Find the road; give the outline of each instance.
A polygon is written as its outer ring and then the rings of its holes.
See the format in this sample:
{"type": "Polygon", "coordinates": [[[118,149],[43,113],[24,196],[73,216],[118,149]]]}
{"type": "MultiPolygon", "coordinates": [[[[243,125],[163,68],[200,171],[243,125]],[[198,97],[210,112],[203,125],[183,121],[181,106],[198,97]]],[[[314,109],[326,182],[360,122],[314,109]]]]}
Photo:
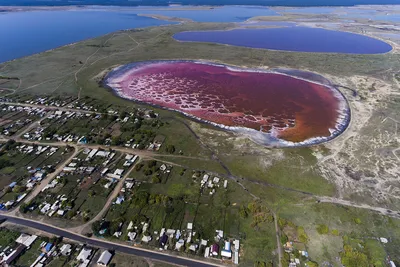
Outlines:
{"type": "MultiPolygon", "coordinates": [[[[79,151],[80,150],[75,148],[75,150],[69,158],[65,160],[57,166],[55,171],[52,173],[46,176],[44,180],[42,180],[40,184],[36,186],[32,192],[25,198],[24,203],[28,203],[52,180],[59,174],[62,170],[72,159],[78,155],[79,151]]],[[[18,209],[14,209],[15,212],[18,209]]]]}
{"type": "Polygon", "coordinates": [[[86,245],[112,250],[123,253],[156,260],[184,266],[203,267],[222,266],[224,265],[208,262],[202,262],[202,261],[163,253],[137,247],[114,243],[108,241],[91,238],[56,227],[40,222],[14,216],[7,214],[0,214],[0,220],[5,218],[8,222],[33,228],[52,234],[73,240],[86,245]]]}
{"type": "Polygon", "coordinates": [[[102,219],[110,207],[113,201],[119,194],[121,190],[122,189],[126,179],[127,179],[131,172],[134,168],[141,160],[141,159],[134,164],[132,166],[118,182],[118,183],[115,187],[112,193],[109,195],[106,203],[102,209],[94,218],[82,225],[73,228],[69,228],[69,230],[75,232],[80,233],[82,234],[84,230],[88,228],[90,229],[91,224],[97,221],[102,219]]]}

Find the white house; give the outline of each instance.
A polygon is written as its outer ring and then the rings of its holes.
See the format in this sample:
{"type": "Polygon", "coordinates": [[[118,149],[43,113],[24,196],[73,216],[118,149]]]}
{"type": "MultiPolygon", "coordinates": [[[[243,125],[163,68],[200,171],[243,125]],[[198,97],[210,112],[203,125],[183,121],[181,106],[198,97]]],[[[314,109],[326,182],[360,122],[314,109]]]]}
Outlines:
{"type": "Polygon", "coordinates": [[[110,261],[112,257],[112,255],[109,251],[105,250],[100,256],[97,262],[98,265],[103,266],[107,266],[110,261]]]}

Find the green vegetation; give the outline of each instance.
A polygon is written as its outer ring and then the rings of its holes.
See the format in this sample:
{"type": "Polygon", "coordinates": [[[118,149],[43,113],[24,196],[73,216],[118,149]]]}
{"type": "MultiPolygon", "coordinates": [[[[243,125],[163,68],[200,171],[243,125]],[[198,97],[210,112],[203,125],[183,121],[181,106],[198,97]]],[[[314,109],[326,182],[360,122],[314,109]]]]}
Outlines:
{"type": "Polygon", "coordinates": [[[323,225],[318,225],[317,228],[318,233],[322,235],[324,234],[328,234],[329,232],[329,227],[326,225],[321,224],[323,225]]]}

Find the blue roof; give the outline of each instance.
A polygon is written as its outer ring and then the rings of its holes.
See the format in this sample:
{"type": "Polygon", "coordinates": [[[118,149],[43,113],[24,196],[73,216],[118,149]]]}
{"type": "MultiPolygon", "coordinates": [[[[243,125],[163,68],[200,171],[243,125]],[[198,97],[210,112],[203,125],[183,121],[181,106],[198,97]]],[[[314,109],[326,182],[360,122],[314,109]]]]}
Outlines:
{"type": "Polygon", "coordinates": [[[52,246],[53,246],[52,243],[47,243],[45,247],[45,249],[47,252],[51,250],[52,246]]]}
{"type": "Polygon", "coordinates": [[[13,182],[8,186],[12,188],[13,187],[17,185],[17,183],[15,182],[13,182]]]}

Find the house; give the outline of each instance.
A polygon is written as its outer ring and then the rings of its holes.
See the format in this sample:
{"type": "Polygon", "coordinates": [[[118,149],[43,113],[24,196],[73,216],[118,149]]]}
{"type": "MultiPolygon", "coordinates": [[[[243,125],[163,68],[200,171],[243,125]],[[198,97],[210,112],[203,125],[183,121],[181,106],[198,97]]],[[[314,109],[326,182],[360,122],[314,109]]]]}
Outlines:
{"type": "Polygon", "coordinates": [[[88,262],[89,264],[90,260],[89,260],[92,250],[87,248],[83,248],[80,252],[76,259],[79,261],[84,262],[82,263],[88,262]]]}
{"type": "Polygon", "coordinates": [[[132,229],[133,229],[133,223],[131,220],[127,228],[128,231],[132,229]]]}
{"type": "Polygon", "coordinates": [[[135,239],[137,234],[134,232],[128,232],[128,237],[130,241],[134,241],[134,239],[135,239]]]}
{"type": "Polygon", "coordinates": [[[110,152],[106,151],[98,151],[96,154],[96,156],[103,157],[108,157],[110,154],[110,152]]]}
{"type": "Polygon", "coordinates": [[[223,237],[223,231],[221,230],[216,230],[216,236],[217,240],[224,238],[223,237]]]}
{"type": "Polygon", "coordinates": [[[207,258],[209,257],[210,253],[210,247],[206,247],[205,250],[204,257],[207,258]]]}
{"type": "Polygon", "coordinates": [[[47,243],[45,247],[44,248],[46,252],[49,252],[53,246],[53,244],[51,243],[47,243]]]}
{"type": "Polygon", "coordinates": [[[239,251],[240,247],[240,241],[237,239],[233,241],[234,247],[234,251],[239,251]]]}
{"type": "Polygon", "coordinates": [[[231,258],[232,256],[231,247],[231,243],[229,241],[225,241],[224,247],[222,251],[221,249],[221,255],[222,257],[231,258]]]}
{"type": "Polygon", "coordinates": [[[234,255],[233,263],[237,265],[239,264],[239,253],[240,252],[236,251],[235,250],[234,255]]]}
{"type": "Polygon", "coordinates": [[[60,248],[60,252],[63,256],[67,256],[70,255],[71,251],[71,245],[69,244],[65,244],[60,248]]]}
{"type": "Polygon", "coordinates": [[[119,205],[123,203],[122,202],[124,201],[124,196],[118,196],[115,203],[119,205]]]}
{"type": "Polygon", "coordinates": [[[44,214],[45,214],[50,210],[51,206],[51,204],[47,203],[42,207],[43,208],[39,211],[44,214]]]}
{"type": "Polygon", "coordinates": [[[19,244],[15,250],[14,250],[7,256],[2,259],[3,265],[5,262],[5,266],[9,266],[15,259],[19,257],[26,248],[24,245],[20,244],[20,246],[19,244]]]}
{"type": "Polygon", "coordinates": [[[193,251],[194,252],[195,252],[198,246],[197,244],[192,244],[189,246],[189,250],[193,251]]]}
{"type": "Polygon", "coordinates": [[[380,242],[385,244],[388,243],[388,239],[381,237],[380,240],[380,242]]]}
{"type": "Polygon", "coordinates": [[[175,249],[179,251],[184,245],[184,240],[183,239],[179,239],[177,243],[175,245],[175,249]]]}
{"type": "Polygon", "coordinates": [[[192,230],[193,228],[193,223],[187,223],[187,228],[188,230],[192,230]]]}
{"type": "Polygon", "coordinates": [[[216,244],[214,244],[210,247],[210,251],[213,256],[217,256],[219,253],[219,245],[215,243],[216,244]]]}
{"type": "Polygon", "coordinates": [[[98,265],[103,266],[107,266],[110,261],[112,257],[112,255],[109,251],[105,250],[100,256],[97,262],[98,265]]]}
{"type": "Polygon", "coordinates": [[[152,239],[152,237],[150,236],[146,236],[144,235],[141,241],[145,242],[146,243],[150,242],[152,239]]]}
{"type": "Polygon", "coordinates": [[[22,233],[16,240],[15,242],[16,242],[23,245],[27,247],[30,247],[32,243],[36,240],[38,236],[34,235],[30,235],[22,233]]]}
{"type": "Polygon", "coordinates": [[[164,247],[167,243],[168,239],[168,237],[165,233],[161,236],[160,241],[160,246],[164,247]]]}

